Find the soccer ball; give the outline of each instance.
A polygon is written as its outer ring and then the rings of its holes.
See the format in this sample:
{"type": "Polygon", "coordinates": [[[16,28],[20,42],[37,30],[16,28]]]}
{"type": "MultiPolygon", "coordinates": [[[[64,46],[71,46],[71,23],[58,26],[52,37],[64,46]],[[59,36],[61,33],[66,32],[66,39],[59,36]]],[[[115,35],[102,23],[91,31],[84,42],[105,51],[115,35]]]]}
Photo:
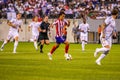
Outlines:
{"type": "Polygon", "coordinates": [[[66,55],[66,60],[71,60],[72,58],[72,57],[69,53],[67,57],[66,55]]]}

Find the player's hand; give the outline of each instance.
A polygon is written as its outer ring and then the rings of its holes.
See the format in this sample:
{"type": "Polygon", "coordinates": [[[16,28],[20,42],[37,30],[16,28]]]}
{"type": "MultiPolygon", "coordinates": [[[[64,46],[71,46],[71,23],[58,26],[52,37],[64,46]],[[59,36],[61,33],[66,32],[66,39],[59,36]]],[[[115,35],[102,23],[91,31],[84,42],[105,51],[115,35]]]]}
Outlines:
{"type": "Polygon", "coordinates": [[[84,32],[84,30],[81,30],[81,32],[84,32]]]}
{"type": "Polygon", "coordinates": [[[27,30],[30,32],[30,29],[27,30]]]}
{"type": "Polygon", "coordinates": [[[42,32],[46,32],[46,30],[42,30],[42,32]]]}
{"type": "Polygon", "coordinates": [[[68,20],[68,24],[67,27],[71,26],[70,25],[70,20],[68,20]]]}
{"type": "Polygon", "coordinates": [[[21,29],[21,32],[23,32],[23,29],[21,29]]]}
{"type": "Polygon", "coordinates": [[[103,33],[102,38],[105,38],[105,34],[104,35],[103,33]]]}
{"type": "Polygon", "coordinates": [[[10,27],[17,28],[16,25],[13,25],[10,27]]]}

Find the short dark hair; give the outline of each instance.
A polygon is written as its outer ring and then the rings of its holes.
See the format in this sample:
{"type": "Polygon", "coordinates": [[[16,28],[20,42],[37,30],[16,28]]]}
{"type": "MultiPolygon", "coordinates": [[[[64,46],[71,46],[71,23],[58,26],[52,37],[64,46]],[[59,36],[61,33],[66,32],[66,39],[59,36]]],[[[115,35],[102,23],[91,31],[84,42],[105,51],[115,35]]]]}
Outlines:
{"type": "Polygon", "coordinates": [[[44,19],[46,17],[50,17],[47,15],[43,15],[42,19],[43,18],[44,19]]]}
{"type": "Polygon", "coordinates": [[[118,14],[118,10],[117,9],[113,9],[111,13],[113,15],[117,15],[118,14]]]}
{"type": "Polygon", "coordinates": [[[60,12],[59,15],[59,17],[64,14],[65,16],[65,13],[64,12],[60,12]]]}

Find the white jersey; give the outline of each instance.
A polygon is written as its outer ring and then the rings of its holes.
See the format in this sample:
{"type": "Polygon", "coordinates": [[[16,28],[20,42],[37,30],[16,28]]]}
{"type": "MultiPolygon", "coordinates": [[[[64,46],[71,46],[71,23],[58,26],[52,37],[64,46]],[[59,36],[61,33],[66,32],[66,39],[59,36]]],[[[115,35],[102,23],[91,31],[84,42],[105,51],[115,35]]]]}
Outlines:
{"type": "Polygon", "coordinates": [[[19,26],[21,26],[22,22],[22,20],[13,19],[12,18],[10,22],[14,25],[15,25],[15,28],[11,26],[9,30],[9,31],[14,32],[18,32],[19,26]]]}
{"type": "Polygon", "coordinates": [[[106,26],[103,32],[105,35],[105,39],[107,39],[111,37],[112,37],[112,35],[113,31],[116,29],[115,25],[116,27],[115,19],[111,18],[113,17],[109,17],[105,19],[105,22],[106,26]]]}
{"type": "Polygon", "coordinates": [[[32,35],[39,35],[39,33],[38,29],[40,25],[40,23],[38,22],[33,22],[29,25],[32,29],[32,35]]]}
{"type": "Polygon", "coordinates": [[[82,36],[87,36],[88,35],[89,25],[88,23],[84,24],[85,23],[81,23],[80,25],[79,23],[79,29],[84,31],[79,34],[82,36]]]}
{"type": "Polygon", "coordinates": [[[13,19],[12,18],[10,22],[14,25],[16,26],[14,28],[11,26],[9,30],[8,37],[7,35],[7,40],[10,40],[12,38],[19,37],[19,33],[18,32],[19,26],[21,26],[22,22],[22,20],[13,19]]]}
{"type": "Polygon", "coordinates": [[[102,33],[100,37],[101,41],[103,47],[107,45],[109,45],[111,48],[112,44],[112,34],[115,29],[116,31],[116,27],[114,26],[116,26],[115,19],[114,19],[111,17],[107,17],[105,20],[106,27],[105,28],[103,32],[105,34],[105,38],[102,38],[102,34],[103,35],[102,33]]]}

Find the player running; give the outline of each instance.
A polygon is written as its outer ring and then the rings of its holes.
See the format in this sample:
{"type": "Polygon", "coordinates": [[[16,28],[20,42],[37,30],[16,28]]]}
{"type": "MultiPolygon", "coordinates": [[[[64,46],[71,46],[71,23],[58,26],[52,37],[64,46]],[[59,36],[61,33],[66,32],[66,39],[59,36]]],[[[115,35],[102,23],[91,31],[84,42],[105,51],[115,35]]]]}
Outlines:
{"type": "Polygon", "coordinates": [[[64,12],[60,12],[59,17],[53,24],[54,26],[55,24],[56,29],[56,33],[55,40],[56,38],[56,43],[52,48],[50,52],[48,54],[49,59],[52,60],[52,55],[54,51],[58,48],[61,43],[64,43],[65,45],[65,57],[66,59],[70,59],[71,57],[71,56],[69,53],[68,55],[69,43],[66,39],[66,27],[64,26],[69,26],[70,24],[67,20],[63,19],[65,18],[65,13],[64,12]]]}
{"type": "Polygon", "coordinates": [[[115,19],[117,18],[118,14],[118,10],[115,9],[111,12],[112,16],[106,18],[104,24],[102,24],[101,28],[102,26],[100,40],[101,40],[102,48],[97,48],[94,54],[94,57],[96,57],[99,52],[103,52],[100,56],[96,61],[97,66],[98,65],[101,65],[101,61],[109,52],[111,48],[112,44],[112,36],[114,35],[116,38],[116,29],[115,25],[116,27],[115,19]]]}
{"type": "Polygon", "coordinates": [[[87,20],[83,19],[83,23],[79,24],[80,37],[82,44],[81,43],[82,49],[83,52],[85,49],[85,44],[87,44],[88,40],[88,32],[90,31],[89,26],[88,22],[87,24],[86,21],[87,20]]]}
{"type": "Polygon", "coordinates": [[[50,31],[50,26],[51,26],[49,22],[48,21],[48,16],[44,16],[43,21],[42,21],[40,26],[39,29],[40,27],[39,39],[38,39],[40,42],[40,53],[43,53],[43,48],[44,44],[48,45],[50,43],[49,40],[48,35],[48,31],[50,31]]]}
{"type": "Polygon", "coordinates": [[[16,49],[18,45],[19,31],[22,31],[21,26],[22,24],[21,15],[22,14],[18,13],[16,19],[12,19],[7,23],[10,27],[9,32],[7,38],[2,45],[0,49],[2,52],[5,45],[6,44],[10,41],[11,38],[14,38],[15,42],[14,41],[14,46],[13,53],[16,53],[16,49]]]}
{"type": "Polygon", "coordinates": [[[40,23],[38,21],[38,16],[35,16],[33,19],[33,23],[32,21],[28,27],[28,30],[29,32],[31,27],[32,31],[32,40],[29,41],[32,41],[34,42],[34,46],[36,50],[38,50],[37,43],[38,38],[40,29],[39,28],[40,23]]]}

